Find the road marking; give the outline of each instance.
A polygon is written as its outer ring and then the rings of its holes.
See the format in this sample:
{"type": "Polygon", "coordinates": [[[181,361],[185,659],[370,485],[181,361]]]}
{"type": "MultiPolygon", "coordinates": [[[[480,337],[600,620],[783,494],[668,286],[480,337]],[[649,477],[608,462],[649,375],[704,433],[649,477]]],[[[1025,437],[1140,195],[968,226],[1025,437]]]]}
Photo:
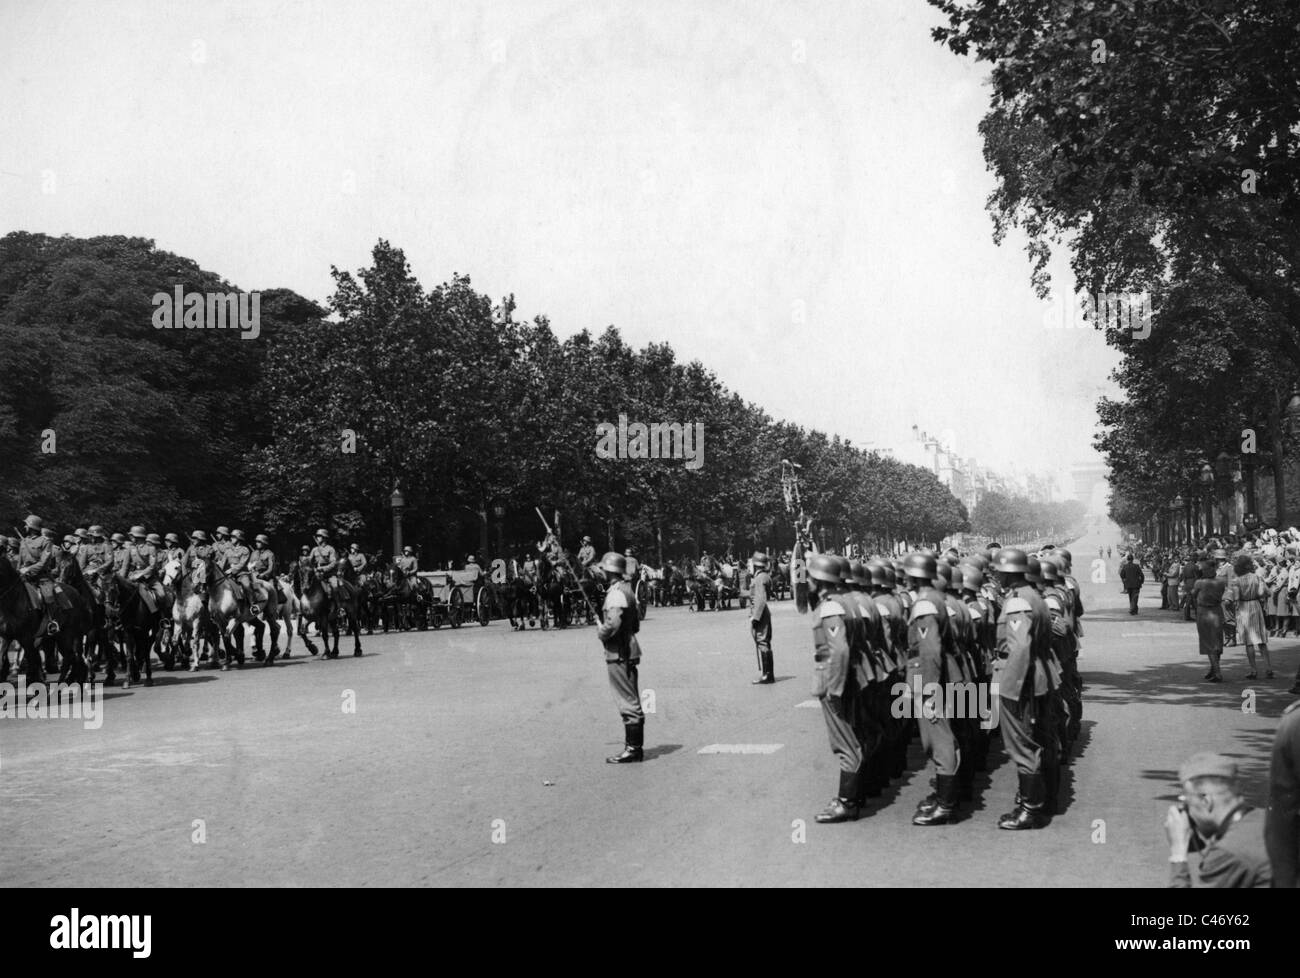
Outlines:
{"type": "Polygon", "coordinates": [[[711,744],[697,751],[698,754],[771,754],[782,748],[784,744],[711,744]]]}
{"type": "Polygon", "coordinates": [[[1186,640],[1193,636],[1190,629],[1187,633],[1162,633],[1158,632],[1150,633],[1146,632],[1138,633],[1122,633],[1121,638],[1177,638],[1186,640]]]}
{"type": "Polygon", "coordinates": [[[821,705],[821,701],[816,699],[809,699],[795,705],[795,708],[801,708],[816,709],[821,705]]]}

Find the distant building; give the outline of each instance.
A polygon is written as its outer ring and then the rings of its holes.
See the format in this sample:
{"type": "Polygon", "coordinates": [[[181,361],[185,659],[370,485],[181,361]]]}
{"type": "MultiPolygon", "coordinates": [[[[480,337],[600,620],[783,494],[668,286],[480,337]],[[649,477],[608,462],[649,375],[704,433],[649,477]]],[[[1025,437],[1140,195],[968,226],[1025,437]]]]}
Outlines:
{"type": "Polygon", "coordinates": [[[911,442],[895,454],[899,460],[925,468],[933,473],[946,488],[965,505],[968,512],[973,511],[980,499],[989,492],[1025,496],[1036,502],[1050,502],[1055,496],[1055,482],[1053,477],[1034,474],[1018,476],[999,473],[979,464],[975,458],[961,458],[952,445],[942,438],[913,425],[911,442]]]}
{"type": "Polygon", "coordinates": [[[1107,477],[1109,472],[1104,464],[1093,463],[1076,465],[1071,468],[1071,475],[1074,486],[1074,498],[1085,505],[1090,514],[1101,515],[1106,512],[1106,500],[1108,493],[1107,477]]]}

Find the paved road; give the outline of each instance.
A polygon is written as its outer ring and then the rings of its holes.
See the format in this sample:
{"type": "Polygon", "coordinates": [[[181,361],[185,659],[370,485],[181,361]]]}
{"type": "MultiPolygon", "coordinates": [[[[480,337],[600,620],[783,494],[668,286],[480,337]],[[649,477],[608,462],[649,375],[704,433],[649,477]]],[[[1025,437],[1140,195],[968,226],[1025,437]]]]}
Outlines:
{"type": "Polygon", "coordinates": [[[103,727],[88,731],[76,720],[0,720],[0,881],[10,885],[919,885],[1163,885],[1167,865],[1161,827],[1178,763],[1195,749],[1219,749],[1239,759],[1255,800],[1263,801],[1269,744],[1300,657],[1295,639],[1280,645],[1278,679],[1251,683],[1257,713],[1243,713],[1244,655],[1230,649],[1223,686],[1203,685],[1193,626],[1158,608],[1158,591],[1148,585],[1140,617],[1129,617],[1111,560],[1105,585],[1090,582],[1087,563],[1099,540],[1087,537],[1073,546],[1088,613],[1081,666],[1087,682],[1083,738],[1065,781],[1066,810],[1043,832],[1004,833],[994,823],[1011,804],[1016,774],[1001,753],[978,783],[975,810],[958,825],[925,829],[910,826],[911,813],[928,789],[915,743],[912,770],[855,823],[820,827],[811,818],[835,792],[836,773],[819,710],[810,709],[811,653],[808,624],[787,601],[773,615],[778,684],[751,688],[755,665],[744,612],[653,611],[643,628],[642,689],[654,692],[646,764],[612,768],[602,758],[621,746],[621,730],[592,628],[517,636],[504,625],[365,639],[366,656],[326,662],[301,657],[272,669],[250,667],[239,673],[166,674],[153,689],[108,690],[103,727]],[[718,745],[757,745],[745,753],[699,753],[718,745]]]}

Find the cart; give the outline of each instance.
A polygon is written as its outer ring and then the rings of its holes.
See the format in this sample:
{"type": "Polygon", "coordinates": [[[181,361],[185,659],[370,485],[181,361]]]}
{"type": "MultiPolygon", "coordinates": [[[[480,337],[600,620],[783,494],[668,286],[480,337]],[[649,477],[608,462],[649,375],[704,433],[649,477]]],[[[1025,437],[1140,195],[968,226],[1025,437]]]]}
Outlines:
{"type": "Polygon", "coordinates": [[[491,596],[480,573],[461,571],[422,571],[417,575],[426,582],[432,591],[432,599],[429,611],[430,622],[436,630],[446,623],[455,628],[475,619],[484,627],[491,621],[492,602],[491,596]]]}

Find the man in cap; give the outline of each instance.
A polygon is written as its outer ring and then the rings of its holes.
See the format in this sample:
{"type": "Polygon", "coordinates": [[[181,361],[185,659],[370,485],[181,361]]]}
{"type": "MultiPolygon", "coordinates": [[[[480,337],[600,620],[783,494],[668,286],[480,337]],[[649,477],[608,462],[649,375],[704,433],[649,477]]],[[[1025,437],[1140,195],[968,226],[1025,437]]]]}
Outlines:
{"type": "Polygon", "coordinates": [[[1030,568],[1029,556],[1016,547],[1000,549],[993,565],[1006,595],[997,627],[997,654],[993,681],[998,687],[997,706],[1003,741],[1010,759],[1016,764],[1019,784],[1015,810],[1000,817],[999,828],[1009,830],[1037,829],[1046,825],[1055,799],[1048,796],[1048,769],[1056,764],[1057,730],[1050,692],[1059,684],[1059,671],[1053,676],[1054,659],[1051,652],[1052,626],[1050,614],[1042,597],[1027,578],[1030,568]]]}
{"type": "Polygon", "coordinates": [[[750,633],[755,644],[759,675],[751,684],[771,684],[775,683],[773,653],[771,642],[772,634],[770,609],[768,605],[772,583],[768,568],[768,556],[760,551],[756,551],[751,559],[754,571],[750,586],[750,633]]]}
{"type": "Polygon", "coordinates": [[[339,559],[334,547],[329,542],[329,533],[325,528],[319,528],[315,535],[316,544],[311,551],[309,557],[309,565],[316,573],[327,593],[331,594],[338,581],[337,575],[339,559]]]}
{"type": "Polygon", "coordinates": [[[482,568],[474,554],[467,555],[464,571],[471,575],[471,582],[476,582],[482,579],[483,573],[482,568]]]}
{"type": "Polygon", "coordinates": [[[626,745],[621,753],[606,758],[606,763],[619,764],[643,761],[644,728],[645,718],[640,699],[638,670],[641,652],[637,638],[639,626],[635,595],[623,577],[626,571],[626,561],[622,555],[611,551],[604,555],[596,569],[608,585],[597,635],[603,645],[609,681],[623,721],[626,745]]]}
{"type": "Polygon", "coordinates": [[[1284,710],[1273,743],[1269,784],[1269,798],[1264,831],[1265,841],[1272,868],[1273,886],[1277,888],[1295,888],[1300,886],[1300,701],[1295,701],[1284,710]]]}
{"type": "Polygon", "coordinates": [[[1183,764],[1178,775],[1182,793],[1178,803],[1169,808],[1165,822],[1170,848],[1171,888],[1270,888],[1273,877],[1264,837],[1264,814],[1251,808],[1240,794],[1237,765],[1230,758],[1214,753],[1198,753],[1183,764]],[[1197,873],[1194,879],[1188,864],[1188,855],[1194,844],[1203,847],[1197,873]]]}

